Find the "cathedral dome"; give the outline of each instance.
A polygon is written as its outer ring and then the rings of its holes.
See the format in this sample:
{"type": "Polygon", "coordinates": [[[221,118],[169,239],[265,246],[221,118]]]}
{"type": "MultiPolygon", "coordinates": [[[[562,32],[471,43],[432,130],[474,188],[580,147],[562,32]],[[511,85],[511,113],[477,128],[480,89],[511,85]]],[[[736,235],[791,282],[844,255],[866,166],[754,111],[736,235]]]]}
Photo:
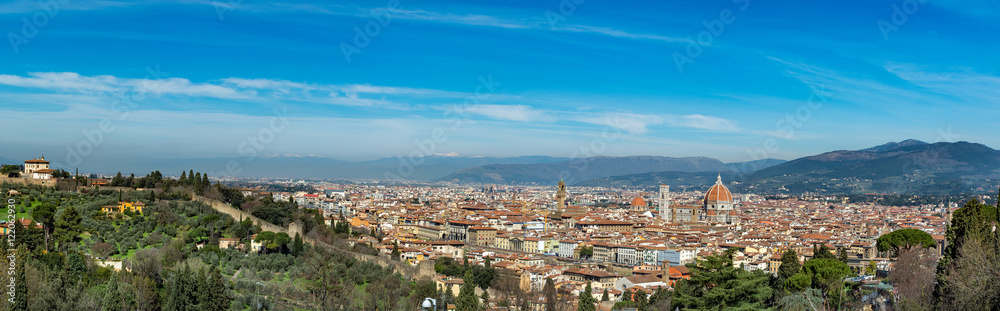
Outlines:
{"type": "Polygon", "coordinates": [[[722,184],[721,175],[717,178],[717,182],[707,191],[705,195],[704,202],[731,202],[733,201],[731,192],[729,190],[726,186],[722,184]]]}
{"type": "Polygon", "coordinates": [[[634,207],[646,207],[647,205],[646,201],[642,198],[641,197],[637,197],[632,200],[631,205],[634,207]]]}

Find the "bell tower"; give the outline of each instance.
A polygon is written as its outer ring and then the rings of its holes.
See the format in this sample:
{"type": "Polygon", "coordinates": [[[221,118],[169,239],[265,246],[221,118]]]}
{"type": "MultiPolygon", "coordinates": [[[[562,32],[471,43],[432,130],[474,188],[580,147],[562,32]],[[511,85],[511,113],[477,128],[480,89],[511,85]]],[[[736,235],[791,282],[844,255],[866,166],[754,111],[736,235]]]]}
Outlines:
{"type": "Polygon", "coordinates": [[[556,195],[557,204],[558,212],[561,213],[565,211],[565,201],[567,197],[565,182],[561,179],[558,184],[558,187],[556,195]]]}
{"type": "Polygon", "coordinates": [[[669,185],[661,184],[659,187],[659,195],[657,199],[657,202],[659,206],[659,214],[661,219],[665,221],[674,221],[675,216],[670,207],[669,189],[669,185]]]}

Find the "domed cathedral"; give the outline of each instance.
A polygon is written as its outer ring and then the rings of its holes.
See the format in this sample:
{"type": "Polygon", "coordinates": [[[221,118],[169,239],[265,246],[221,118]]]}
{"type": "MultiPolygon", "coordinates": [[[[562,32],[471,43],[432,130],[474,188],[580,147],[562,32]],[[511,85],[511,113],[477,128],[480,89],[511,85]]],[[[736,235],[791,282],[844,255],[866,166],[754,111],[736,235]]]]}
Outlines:
{"type": "Polygon", "coordinates": [[[705,194],[700,206],[696,205],[683,205],[673,204],[668,185],[660,185],[660,189],[659,196],[656,201],[658,206],[659,215],[662,221],[682,224],[696,222],[733,224],[738,222],[737,212],[735,211],[733,198],[731,193],[728,189],[722,182],[720,173],[716,182],[705,194]]]}
{"type": "Polygon", "coordinates": [[[716,183],[707,191],[703,200],[702,212],[699,216],[699,220],[709,222],[724,223],[731,224],[736,222],[737,218],[737,214],[734,208],[732,194],[726,186],[722,183],[721,174],[717,178],[716,183]]]}

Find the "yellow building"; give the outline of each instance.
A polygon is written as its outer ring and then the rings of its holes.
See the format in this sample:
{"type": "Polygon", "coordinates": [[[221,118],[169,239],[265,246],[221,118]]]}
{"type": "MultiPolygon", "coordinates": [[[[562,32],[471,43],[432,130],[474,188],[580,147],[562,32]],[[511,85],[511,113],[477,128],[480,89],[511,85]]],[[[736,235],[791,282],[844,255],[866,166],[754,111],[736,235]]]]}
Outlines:
{"type": "Polygon", "coordinates": [[[495,241],[494,246],[496,248],[507,250],[511,250],[511,247],[510,236],[504,235],[496,235],[494,241],[495,241]]]}
{"type": "Polygon", "coordinates": [[[124,213],[125,210],[127,210],[138,213],[142,213],[142,211],[145,206],[145,204],[141,202],[119,202],[118,205],[102,206],[102,211],[106,213],[124,213]]]}

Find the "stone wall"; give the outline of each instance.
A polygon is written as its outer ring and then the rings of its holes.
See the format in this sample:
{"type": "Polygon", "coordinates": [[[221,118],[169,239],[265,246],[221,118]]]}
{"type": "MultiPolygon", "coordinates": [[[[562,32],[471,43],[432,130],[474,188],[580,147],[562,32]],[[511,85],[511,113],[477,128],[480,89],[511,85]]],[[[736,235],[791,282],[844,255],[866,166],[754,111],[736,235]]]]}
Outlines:
{"type": "Polygon", "coordinates": [[[256,224],[260,225],[263,230],[275,232],[282,232],[294,237],[297,232],[305,242],[309,243],[315,247],[322,247],[328,250],[347,254],[357,259],[374,263],[382,267],[390,269],[395,272],[399,272],[404,278],[417,281],[424,280],[432,281],[436,274],[434,270],[434,262],[430,260],[425,260],[415,267],[403,262],[394,260],[384,257],[378,257],[365,254],[356,253],[341,249],[307,237],[301,230],[301,226],[296,223],[291,223],[288,228],[281,227],[267,222],[234,208],[228,204],[201,196],[193,195],[192,200],[201,202],[220,212],[228,215],[237,220],[244,219],[250,219],[256,224]]]}
{"type": "Polygon", "coordinates": [[[0,183],[6,182],[17,183],[28,185],[39,185],[47,187],[57,186],[58,179],[54,178],[50,179],[38,179],[19,177],[21,178],[11,178],[4,176],[0,176],[0,183]]]}
{"type": "Polygon", "coordinates": [[[290,236],[294,236],[294,234],[290,234],[288,229],[283,227],[278,226],[262,220],[245,212],[239,210],[226,203],[196,195],[192,195],[192,200],[204,203],[217,211],[230,216],[237,221],[241,221],[249,218],[255,224],[260,226],[265,231],[279,232],[289,234],[290,236]]]}

